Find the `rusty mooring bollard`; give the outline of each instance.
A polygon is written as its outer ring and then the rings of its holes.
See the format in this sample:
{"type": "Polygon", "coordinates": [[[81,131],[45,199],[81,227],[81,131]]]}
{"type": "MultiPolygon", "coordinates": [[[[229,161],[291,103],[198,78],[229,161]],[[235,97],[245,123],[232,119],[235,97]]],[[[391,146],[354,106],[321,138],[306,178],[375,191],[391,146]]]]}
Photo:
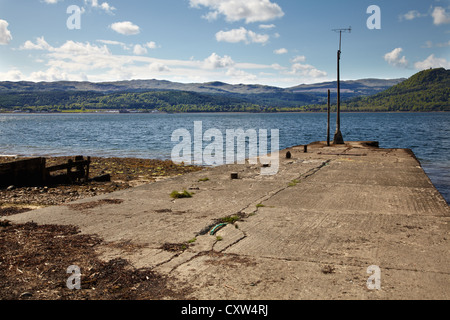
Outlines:
{"type": "Polygon", "coordinates": [[[286,158],[289,159],[291,159],[292,156],[290,151],[289,150],[286,154],[286,158]]]}
{"type": "Polygon", "coordinates": [[[306,145],[304,145],[304,153],[307,153],[308,151],[307,152],[308,146],[306,145]]]}
{"type": "Polygon", "coordinates": [[[233,180],[238,179],[238,173],[234,172],[232,173],[231,174],[231,179],[233,180]]]}

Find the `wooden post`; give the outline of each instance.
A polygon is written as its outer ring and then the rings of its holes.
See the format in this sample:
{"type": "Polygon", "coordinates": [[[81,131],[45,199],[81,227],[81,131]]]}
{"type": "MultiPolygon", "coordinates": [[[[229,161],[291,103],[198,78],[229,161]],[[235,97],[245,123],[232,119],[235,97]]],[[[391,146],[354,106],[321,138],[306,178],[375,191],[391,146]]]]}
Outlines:
{"type": "Polygon", "coordinates": [[[73,160],[69,159],[68,161],[67,172],[67,176],[69,180],[70,183],[73,183],[72,174],[72,166],[73,160]]]}
{"type": "Polygon", "coordinates": [[[330,146],[330,114],[331,110],[330,99],[330,90],[328,90],[328,102],[327,111],[328,115],[327,116],[327,146],[330,146]]]}
{"type": "Polygon", "coordinates": [[[85,181],[86,183],[89,179],[89,175],[90,167],[91,158],[89,155],[87,158],[87,164],[85,174],[85,181]]]}

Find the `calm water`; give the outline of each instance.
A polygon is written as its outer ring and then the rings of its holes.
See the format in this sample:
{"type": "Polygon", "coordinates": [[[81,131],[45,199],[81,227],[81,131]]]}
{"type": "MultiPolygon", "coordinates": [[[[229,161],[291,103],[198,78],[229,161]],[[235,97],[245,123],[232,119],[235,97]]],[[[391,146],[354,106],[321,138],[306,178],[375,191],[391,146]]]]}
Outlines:
{"type": "MultiPolygon", "coordinates": [[[[202,121],[203,131],[213,128],[219,129],[225,136],[226,129],[255,129],[280,130],[280,149],[326,139],[326,114],[228,114],[0,114],[0,155],[44,156],[49,155],[76,155],[132,157],[170,159],[172,149],[176,144],[171,139],[173,131],[180,128],[185,128],[192,132],[195,121],[202,121]]],[[[430,178],[449,203],[450,200],[450,113],[357,113],[342,115],[341,128],[345,140],[377,140],[382,148],[411,148],[419,159],[430,178]]],[[[332,136],[333,138],[335,118],[332,117],[332,136]]]]}

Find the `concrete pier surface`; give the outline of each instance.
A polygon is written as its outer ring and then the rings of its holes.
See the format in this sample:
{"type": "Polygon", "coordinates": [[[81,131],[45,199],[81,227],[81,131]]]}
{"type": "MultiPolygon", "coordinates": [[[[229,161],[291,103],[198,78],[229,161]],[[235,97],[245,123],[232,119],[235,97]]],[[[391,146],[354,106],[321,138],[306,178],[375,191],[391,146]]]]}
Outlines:
{"type": "Polygon", "coordinates": [[[377,148],[373,143],[354,142],[328,147],[322,141],[308,145],[306,154],[302,145],[281,151],[279,171],[276,175],[261,175],[261,165],[237,164],[220,166],[142,186],[75,202],[67,205],[44,208],[8,217],[10,221],[18,223],[33,221],[39,224],[77,225],[83,233],[99,235],[106,242],[98,248],[101,257],[108,260],[119,257],[129,260],[136,268],[149,267],[174,279],[172,286],[187,285],[193,289],[189,299],[293,300],[308,299],[450,299],[450,207],[433,185],[410,150],[377,148]],[[172,199],[170,195],[173,190],[193,193],[191,198],[172,199]],[[226,217],[233,217],[232,222],[211,232],[226,217]],[[167,250],[168,245],[186,244],[182,251],[167,250]],[[107,243],[122,243],[124,246],[108,246],[107,243]],[[231,179],[231,173],[238,173],[238,179],[231,179]],[[285,158],[288,150],[292,157],[285,158]]]}

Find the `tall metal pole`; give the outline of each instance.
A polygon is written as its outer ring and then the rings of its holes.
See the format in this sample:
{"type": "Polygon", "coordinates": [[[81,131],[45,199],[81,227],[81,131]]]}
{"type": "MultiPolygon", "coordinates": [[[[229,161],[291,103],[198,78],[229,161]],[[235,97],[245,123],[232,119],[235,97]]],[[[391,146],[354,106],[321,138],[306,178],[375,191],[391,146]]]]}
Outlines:
{"type": "Polygon", "coordinates": [[[341,52],[342,32],[346,31],[351,32],[351,27],[347,29],[336,29],[332,31],[338,31],[339,33],[339,49],[337,53],[337,117],[336,130],[333,143],[336,144],[344,144],[344,142],[342,134],[340,128],[340,62],[341,52]]]}

